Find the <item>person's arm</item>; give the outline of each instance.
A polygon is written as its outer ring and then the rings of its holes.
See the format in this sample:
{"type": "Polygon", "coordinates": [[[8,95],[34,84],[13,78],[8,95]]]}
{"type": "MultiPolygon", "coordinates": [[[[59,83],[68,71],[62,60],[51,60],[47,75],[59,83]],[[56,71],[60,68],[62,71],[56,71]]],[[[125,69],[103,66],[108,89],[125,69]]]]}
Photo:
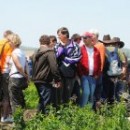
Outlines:
{"type": "Polygon", "coordinates": [[[126,60],[125,56],[121,50],[119,49],[118,48],[118,53],[120,60],[122,64],[122,74],[125,74],[126,72],[126,60]]]}
{"type": "Polygon", "coordinates": [[[65,63],[70,64],[74,64],[78,62],[79,62],[79,61],[81,58],[81,52],[79,47],[76,43],[73,48],[71,49],[73,49],[69,55],[70,56],[65,56],[64,61],[65,63]]]}
{"type": "Polygon", "coordinates": [[[56,43],[56,44],[54,48],[57,59],[58,58],[62,55],[64,54],[64,48],[60,43],[56,43]]]}
{"type": "Polygon", "coordinates": [[[101,49],[100,47],[101,50],[100,51],[101,63],[101,73],[103,71],[105,60],[105,56],[106,50],[103,44],[102,43],[98,43],[101,44],[101,49]]]}
{"type": "Polygon", "coordinates": [[[101,57],[99,52],[99,56],[96,58],[98,58],[99,66],[97,78],[99,78],[101,74],[102,70],[101,66],[102,68],[102,62],[101,57]]]}
{"type": "Polygon", "coordinates": [[[48,60],[51,71],[53,75],[53,77],[56,82],[61,81],[61,77],[59,72],[58,65],[56,59],[56,57],[53,51],[52,51],[50,52],[49,52],[48,56],[48,60]]]}

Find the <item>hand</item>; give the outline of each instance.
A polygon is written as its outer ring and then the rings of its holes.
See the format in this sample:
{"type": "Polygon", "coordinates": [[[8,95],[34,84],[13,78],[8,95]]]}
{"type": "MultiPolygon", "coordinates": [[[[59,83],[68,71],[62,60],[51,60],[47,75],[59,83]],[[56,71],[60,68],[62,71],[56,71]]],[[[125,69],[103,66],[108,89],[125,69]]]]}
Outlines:
{"type": "Polygon", "coordinates": [[[28,75],[26,73],[25,75],[25,79],[26,77],[28,84],[30,81],[30,79],[28,75]]]}
{"type": "Polygon", "coordinates": [[[125,80],[127,76],[125,75],[127,74],[122,73],[120,77],[121,80],[125,80]]]}
{"type": "Polygon", "coordinates": [[[100,77],[96,75],[96,76],[93,77],[96,79],[98,79],[100,77]]]}
{"type": "Polygon", "coordinates": [[[62,87],[62,83],[60,82],[56,82],[54,86],[56,87],[54,88],[58,88],[62,87]]]}

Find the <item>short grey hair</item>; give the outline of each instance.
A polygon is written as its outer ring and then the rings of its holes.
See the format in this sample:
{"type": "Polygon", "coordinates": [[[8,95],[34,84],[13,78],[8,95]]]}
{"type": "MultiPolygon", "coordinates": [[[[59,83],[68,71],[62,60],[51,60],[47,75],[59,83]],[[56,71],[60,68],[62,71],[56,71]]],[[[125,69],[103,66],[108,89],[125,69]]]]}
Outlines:
{"type": "Polygon", "coordinates": [[[90,29],[89,32],[97,36],[98,38],[99,36],[99,31],[96,29],[90,29]]]}

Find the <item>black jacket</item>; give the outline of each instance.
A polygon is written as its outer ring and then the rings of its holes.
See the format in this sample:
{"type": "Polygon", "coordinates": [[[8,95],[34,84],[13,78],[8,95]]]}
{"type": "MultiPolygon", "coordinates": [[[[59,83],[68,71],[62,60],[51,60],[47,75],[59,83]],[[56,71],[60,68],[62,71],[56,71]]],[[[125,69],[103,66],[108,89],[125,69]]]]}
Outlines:
{"type": "Polygon", "coordinates": [[[62,80],[61,79],[59,72],[58,67],[56,60],[56,57],[53,49],[51,49],[45,46],[41,46],[38,50],[33,56],[32,60],[33,64],[33,72],[32,79],[34,82],[35,83],[51,83],[53,80],[53,78],[55,82],[62,80]]]}

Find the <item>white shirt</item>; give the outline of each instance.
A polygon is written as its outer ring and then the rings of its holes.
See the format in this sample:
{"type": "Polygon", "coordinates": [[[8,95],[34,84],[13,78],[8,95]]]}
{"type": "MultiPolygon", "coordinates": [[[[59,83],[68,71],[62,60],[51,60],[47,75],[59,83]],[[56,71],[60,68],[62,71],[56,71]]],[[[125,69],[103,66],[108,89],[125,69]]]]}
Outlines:
{"type": "MultiPolygon", "coordinates": [[[[23,54],[23,50],[22,52],[19,48],[15,48],[17,49],[13,50],[12,54],[16,55],[18,57],[19,61],[23,68],[24,70],[26,63],[26,58],[24,52],[23,54]]],[[[10,77],[19,78],[23,77],[23,75],[19,74],[14,74],[12,73],[18,72],[18,71],[12,59],[11,57],[10,63],[10,67],[11,65],[10,70],[10,75],[9,73],[10,77]]]]}
{"type": "Polygon", "coordinates": [[[89,70],[89,75],[93,75],[94,67],[94,48],[92,48],[86,47],[87,52],[88,56],[88,60],[89,70]]]}

